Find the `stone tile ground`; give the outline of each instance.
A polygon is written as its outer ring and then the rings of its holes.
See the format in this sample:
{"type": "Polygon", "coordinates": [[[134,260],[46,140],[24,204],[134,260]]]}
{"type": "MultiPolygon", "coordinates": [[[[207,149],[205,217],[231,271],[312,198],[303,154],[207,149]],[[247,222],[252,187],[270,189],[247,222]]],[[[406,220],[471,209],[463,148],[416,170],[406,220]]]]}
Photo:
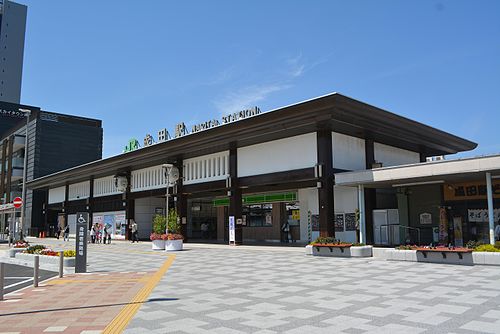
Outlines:
{"type": "Polygon", "coordinates": [[[142,306],[125,333],[149,332],[154,333],[305,333],[309,332],[338,333],[500,333],[500,267],[474,266],[476,267],[353,259],[317,258],[304,255],[303,250],[282,250],[278,248],[234,248],[223,246],[188,246],[191,250],[178,253],[175,262],[150,297],[156,299],[173,298],[169,301],[152,303],[142,306]]]}
{"type": "MultiPolygon", "coordinates": [[[[306,256],[302,248],[295,248],[185,244],[186,250],[178,253],[173,264],[149,297],[149,301],[142,305],[126,329],[125,333],[305,333],[309,332],[338,333],[500,333],[500,267],[449,265],[355,259],[322,258],[306,256]]],[[[123,242],[112,245],[91,245],[89,252],[89,271],[129,271],[156,270],[166,258],[162,253],[151,253],[149,243],[133,244],[123,242]]]]}

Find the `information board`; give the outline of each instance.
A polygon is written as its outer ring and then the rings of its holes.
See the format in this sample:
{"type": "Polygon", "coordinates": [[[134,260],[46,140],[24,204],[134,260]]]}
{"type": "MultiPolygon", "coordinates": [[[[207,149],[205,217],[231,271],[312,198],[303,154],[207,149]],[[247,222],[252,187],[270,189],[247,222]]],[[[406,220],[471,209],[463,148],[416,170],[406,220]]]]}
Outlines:
{"type": "Polygon", "coordinates": [[[229,243],[235,243],[235,217],[233,216],[229,216],[229,243]]]}
{"type": "Polygon", "coordinates": [[[89,216],[87,212],[77,213],[76,222],[76,248],[75,269],[75,273],[86,273],[87,257],[87,235],[89,216]]]}
{"type": "Polygon", "coordinates": [[[344,232],[344,214],[335,214],[335,232],[344,232]]]}
{"type": "Polygon", "coordinates": [[[345,231],[356,231],[356,224],[357,226],[356,219],[356,214],[354,213],[346,213],[345,216],[345,231]]]}

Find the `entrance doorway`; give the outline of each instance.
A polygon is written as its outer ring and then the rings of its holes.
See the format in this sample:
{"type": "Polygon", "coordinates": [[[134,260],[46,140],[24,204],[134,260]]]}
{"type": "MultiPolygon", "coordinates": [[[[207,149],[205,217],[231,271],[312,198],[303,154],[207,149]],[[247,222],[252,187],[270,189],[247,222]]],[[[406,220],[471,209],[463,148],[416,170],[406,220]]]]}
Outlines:
{"type": "Polygon", "coordinates": [[[189,239],[210,240],[217,240],[217,208],[213,204],[213,198],[202,198],[198,199],[188,199],[188,216],[187,233],[189,239]]]}

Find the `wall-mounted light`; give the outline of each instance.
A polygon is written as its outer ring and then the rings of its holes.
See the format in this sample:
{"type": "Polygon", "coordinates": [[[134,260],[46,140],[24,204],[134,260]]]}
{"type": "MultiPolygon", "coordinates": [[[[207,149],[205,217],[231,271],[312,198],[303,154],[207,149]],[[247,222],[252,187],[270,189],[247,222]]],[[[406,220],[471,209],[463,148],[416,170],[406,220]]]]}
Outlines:
{"type": "Polygon", "coordinates": [[[231,188],[232,183],[231,178],[229,175],[226,179],[226,188],[231,188]]]}
{"type": "Polygon", "coordinates": [[[320,189],[322,188],[322,182],[318,181],[317,184],[317,188],[320,189]]]}
{"type": "Polygon", "coordinates": [[[227,196],[232,196],[232,194],[231,190],[228,190],[227,192],[227,196]]]}

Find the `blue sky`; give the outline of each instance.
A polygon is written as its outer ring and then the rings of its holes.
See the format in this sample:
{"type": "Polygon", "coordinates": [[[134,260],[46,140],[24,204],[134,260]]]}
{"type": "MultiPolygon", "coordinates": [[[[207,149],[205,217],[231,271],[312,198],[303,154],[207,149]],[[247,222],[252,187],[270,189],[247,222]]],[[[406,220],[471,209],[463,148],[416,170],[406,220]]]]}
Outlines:
{"type": "Polygon", "coordinates": [[[156,136],[158,129],[166,127],[172,133],[176,123],[183,121],[188,125],[219,117],[225,113],[256,105],[265,111],[335,91],[478,142],[479,148],[464,155],[500,153],[500,1],[275,1],[271,0],[235,1],[162,1],[117,1],[17,0],[29,6],[21,103],[39,106],[45,110],[103,119],[104,132],[103,157],[120,154],[129,138],[136,137],[141,142],[147,132],[156,136]]]}

